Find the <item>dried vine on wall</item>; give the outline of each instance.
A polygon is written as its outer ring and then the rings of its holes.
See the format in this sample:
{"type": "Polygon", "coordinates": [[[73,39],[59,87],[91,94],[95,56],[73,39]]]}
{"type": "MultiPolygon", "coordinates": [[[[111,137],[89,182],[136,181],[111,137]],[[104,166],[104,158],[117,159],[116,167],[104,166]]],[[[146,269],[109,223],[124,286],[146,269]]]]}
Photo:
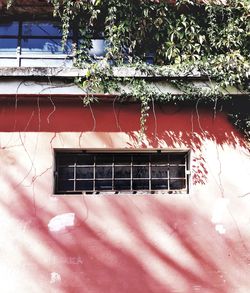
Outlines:
{"type": "MultiPolygon", "coordinates": [[[[216,102],[222,99],[230,105],[231,95],[220,90],[232,86],[245,93],[249,106],[250,42],[250,0],[205,1],[191,0],[161,1],[145,0],[126,0],[122,1],[114,0],[49,0],[54,10],[54,16],[61,18],[63,33],[63,43],[66,42],[70,27],[78,23],[81,43],[77,53],[76,66],[88,69],[86,75],[76,81],[93,93],[101,90],[107,92],[114,90],[120,91],[122,97],[130,96],[141,102],[141,125],[143,132],[146,127],[146,118],[152,101],[164,102],[184,100],[195,101],[199,100],[216,102]],[[148,87],[144,79],[126,78],[118,78],[113,75],[112,67],[121,65],[135,68],[147,75],[170,77],[175,86],[179,87],[184,95],[158,94],[148,87]],[[90,56],[91,41],[97,34],[103,36],[106,41],[106,53],[103,59],[99,62],[90,56]],[[203,76],[214,85],[209,89],[205,91],[185,82],[187,76],[197,74],[203,76]],[[117,84],[129,84],[131,92],[126,94],[117,84]],[[149,57],[153,60],[153,65],[148,65],[146,62],[149,57]]],[[[250,136],[250,115],[239,106],[232,105],[230,116],[234,124],[242,130],[246,135],[250,136]]],[[[88,103],[95,100],[92,95],[84,101],[88,103]]],[[[15,5],[14,0],[9,0],[9,5],[15,5]]]]}

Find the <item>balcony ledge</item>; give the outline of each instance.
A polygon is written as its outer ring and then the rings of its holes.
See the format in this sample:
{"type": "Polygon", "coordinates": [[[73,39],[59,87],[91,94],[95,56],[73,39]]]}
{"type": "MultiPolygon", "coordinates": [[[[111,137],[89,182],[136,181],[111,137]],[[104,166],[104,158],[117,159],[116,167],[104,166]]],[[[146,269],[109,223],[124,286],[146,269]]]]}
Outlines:
{"type": "MultiPolygon", "coordinates": [[[[73,83],[74,77],[86,76],[87,69],[80,69],[73,67],[0,67],[0,96],[3,93],[12,95],[18,92],[18,94],[36,94],[43,95],[50,94],[83,95],[87,93],[87,89],[80,88],[73,83]],[[25,80],[26,82],[30,81],[33,87],[18,84],[25,80]],[[36,86],[32,83],[36,78],[36,86]],[[51,81],[54,86],[51,87],[51,81]]],[[[213,81],[209,81],[207,77],[199,75],[199,72],[193,72],[180,76],[169,75],[166,70],[166,74],[158,75],[150,75],[135,68],[123,66],[125,67],[113,67],[113,76],[116,77],[146,78],[149,85],[156,94],[167,94],[180,95],[184,93],[171,83],[171,79],[185,78],[187,83],[191,83],[205,92],[208,91],[216,85],[213,81]]],[[[248,93],[235,87],[229,87],[226,89],[220,89],[220,93],[228,95],[248,95],[248,93]]],[[[119,82],[124,93],[130,93],[130,88],[124,84],[119,82]]],[[[112,95],[118,95],[121,93],[115,92],[109,94],[100,92],[91,94],[112,95]]]]}
{"type": "Polygon", "coordinates": [[[83,76],[86,74],[86,70],[84,70],[72,67],[0,67],[0,77],[73,77],[83,76]]]}
{"type": "MultiPolygon", "coordinates": [[[[74,67],[68,67],[62,66],[64,67],[0,67],[0,77],[42,77],[75,77],[82,76],[82,77],[86,76],[87,69],[81,69],[74,67]]],[[[203,80],[207,80],[207,77],[203,76],[197,71],[192,71],[192,72],[175,75],[176,74],[171,73],[167,66],[165,68],[165,73],[157,74],[151,74],[147,72],[142,71],[133,67],[122,66],[118,67],[112,67],[112,75],[115,77],[147,78],[152,79],[152,78],[157,79],[175,79],[182,78],[203,80]]]]}

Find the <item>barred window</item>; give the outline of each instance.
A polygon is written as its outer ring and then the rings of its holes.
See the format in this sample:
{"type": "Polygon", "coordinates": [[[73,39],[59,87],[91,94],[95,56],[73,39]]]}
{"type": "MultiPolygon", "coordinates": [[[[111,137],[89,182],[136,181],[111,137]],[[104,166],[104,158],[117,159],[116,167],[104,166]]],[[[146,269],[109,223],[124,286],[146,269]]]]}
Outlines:
{"type": "Polygon", "coordinates": [[[188,152],[166,152],[162,151],[146,152],[94,152],[89,151],[75,152],[61,152],[56,152],[55,163],[55,194],[74,193],[87,193],[92,194],[102,192],[111,192],[118,193],[123,191],[135,193],[141,191],[145,191],[153,193],[159,191],[164,191],[170,193],[188,193],[188,152]]]}

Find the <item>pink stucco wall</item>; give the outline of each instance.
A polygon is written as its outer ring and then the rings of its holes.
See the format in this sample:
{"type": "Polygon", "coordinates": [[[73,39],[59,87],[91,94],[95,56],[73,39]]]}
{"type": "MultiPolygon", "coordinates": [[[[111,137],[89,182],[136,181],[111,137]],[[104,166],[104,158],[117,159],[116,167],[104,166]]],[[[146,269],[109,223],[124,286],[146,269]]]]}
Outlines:
{"type": "Polygon", "coordinates": [[[32,292],[142,293],[193,292],[244,293],[250,291],[250,234],[249,230],[250,218],[250,166],[249,153],[241,136],[228,121],[225,113],[202,107],[154,106],[154,111],[150,113],[147,132],[142,142],[138,141],[139,121],[139,106],[135,104],[103,103],[95,104],[90,107],[84,107],[80,99],[69,101],[41,97],[32,99],[2,100],[0,116],[0,219],[1,223],[0,246],[1,261],[0,266],[0,292],[32,292]],[[53,164],[55,148],[152,148],[191,149],[191,181],[189,194],[149,195],[121,195],[53,196],[53,164]]]}

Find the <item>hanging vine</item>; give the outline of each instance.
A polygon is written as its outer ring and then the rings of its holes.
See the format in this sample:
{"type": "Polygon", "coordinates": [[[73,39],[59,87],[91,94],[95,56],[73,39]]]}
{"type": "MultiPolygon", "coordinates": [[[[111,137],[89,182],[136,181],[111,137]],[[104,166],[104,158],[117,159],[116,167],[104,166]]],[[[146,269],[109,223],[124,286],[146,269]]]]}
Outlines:
{"type": "MultiPolygon", "coordinates": [[[[246,94],[246,98],[249,102],[250,46],[250,0],[179,0],[173,1],[135,0],[48,0],[53,7],[54,15],[62,20],[63,43],[66,42],[70,27],[78,23],[80,44],[77,51],[76,66],[87,69],[86,76],[77,79],[78,84],[87,88],[89,92],[96,92],[101,89],[106,92],[113,90],[119,91],[122,98],[129,96],[141,102],[141,128],[144,132],[146,128],[146,120],[152,100],[162,102],[184,100],[216,101],[222,96],[224,100],[231,100],[230,94],[223,94],[221,90],[231,86],[236,87],[246,94]],[[124,79],[115,77],[112,69],[115,66],[131,67],[147,75],[171,77],[171,82],[183,91],[182,95],[159,94],[150,88],[143,78],[139,80],[133,77],[124,79]],[[106,52],[104,57],[100,62],[88,56],[95,34],[101,35],[105,38],[106,46],[106,52]],[[213,82],[213,86],[205,91],[185,82],[185,77],[197,73],[213,82]],[[118,86],[122,83],[128,84],[132,90],[128,93],[118,86]],[[147,57],[153,58],[153,65],[147,65],[147,57]]],[[[236,126],[250,137],[250,113],[239,110],[233,112],[237,107],[231,107],[232,111],[230,115],[236,126]]],[[[8,0],[8,6],[15,5],[14,0],[8,0]]]]}

